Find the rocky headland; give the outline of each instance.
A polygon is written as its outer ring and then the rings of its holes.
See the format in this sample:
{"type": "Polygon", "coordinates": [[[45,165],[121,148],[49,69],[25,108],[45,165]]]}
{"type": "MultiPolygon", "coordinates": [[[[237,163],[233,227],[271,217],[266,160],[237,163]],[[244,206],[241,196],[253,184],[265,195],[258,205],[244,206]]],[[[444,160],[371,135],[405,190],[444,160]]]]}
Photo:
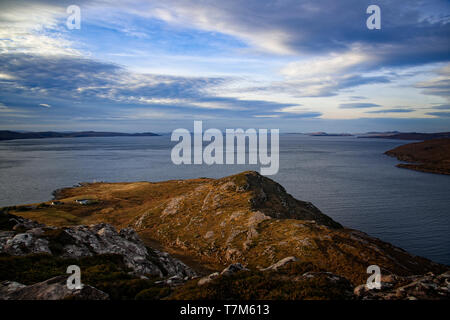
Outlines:
{"type": "Polygon", "coordinates": [[[401,249],[359,231],[346,228],[324,214],[311,203],[295,199],[279,184],[254,172],[244,173],[218,179],[175,180],[162,182],[110,183],[92,183],[60,190],[56,193],[57,199],[44,203],[2,208],[0,217],[0,299],[272,299],[449,299],[449,267],[412,255],[401,249]],[[80,265],[84,292],[68,292],[64,288],[65,268],[73,264],[80,265]],[[382,289],[368,290],[364,285],[369,275],[366,271],[369,265],[379,265],[382,273],[382,289]]]}
{"type": "Polygon", "coordinates": [[[385,153],[390,156],[395,157],[399,160],[407,163],[398,164],[397,167],[410,169],[424,172],[440,174],[450,175],[450,138],[443,138],[441,139],[434,139],[416,143],[412,143],[400,146],[385,153]]]}

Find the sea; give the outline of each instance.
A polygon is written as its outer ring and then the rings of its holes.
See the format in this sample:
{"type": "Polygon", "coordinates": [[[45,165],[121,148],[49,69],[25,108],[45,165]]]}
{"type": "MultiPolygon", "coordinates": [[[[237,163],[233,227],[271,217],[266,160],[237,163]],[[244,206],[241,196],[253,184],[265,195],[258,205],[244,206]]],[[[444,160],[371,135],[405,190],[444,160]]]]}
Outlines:
{"type": "MultiPolygon", "coordinates": [[[[440,263],[450,265],[450,176],[418,172],[396,167],[397,159],[386,156],[384,152],[411,141],[334,136],[330,137],[315,137],[299,134],[285,134],[280,136],[280,161],[278,174],[269,177],[285,187],[288,192],[298,199],[311,202],[327,215],[347,227],[357,229],[400,247],[415,255],[419,255],[440,263]]],[[[55,189],[73,186],[81,182],[110,182],[157,181],[206,177],[217,178],[248,170],[260,170],[260,165],[174,165],[171,160],[171,150],[175,143],[170,141],[170,135],[151,137],[104,137],[15,140],[0,142],[0,207],[40,202],[50,200],[55,189]]]]}

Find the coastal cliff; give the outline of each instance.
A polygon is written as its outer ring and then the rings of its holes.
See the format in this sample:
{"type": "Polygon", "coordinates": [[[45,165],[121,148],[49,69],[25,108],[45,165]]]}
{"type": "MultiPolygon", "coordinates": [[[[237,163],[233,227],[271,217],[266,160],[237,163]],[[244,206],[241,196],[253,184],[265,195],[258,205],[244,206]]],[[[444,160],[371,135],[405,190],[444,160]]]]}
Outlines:
{"type": "MultiPolygon", "coordinates": [[[[116,229],[136,230],[138,236],[149,250],[165,251],[175,259],[193,271],[171,280],[163,275],[164,280],[158,280],[158,289],[150,289],[159,293],[162,285],[169,288],[163,297],[170,299],[240,298],[245,299],[355,299],[364,298],[383,299],[383,294],[374,295],[357,286],[365,283],[368,276],[366,270],[369,265],[378,265],[383,275],[396,279],[395,283],[385,281],[385,290],[395,290],[419,279],[440,285],[449,279],[446,274],[448,267],[410,254],[403,250],[359,231],[346,228],[324,214],[311,203],[295,199],[285,191],[282,186],[270,179],[250,171],[219,179],[209,179],[175,180],[162,182],[102,183],[83,184],[78,187],[59,190],[54,201],[39,204],[2,208],[3,214],[21,216],[66,232],[81,225],[107,224],[116,229]],[[192,279],[194,272],[204,278],[192,279]]],[[[414,293],[418,298],[448,298],[448,287],[443,291],[414,293]]],[[[390,298],[407,298],[413,296],[404,290],[405,294],[389,293],[390,298]]],[[[95,232],[100,227],[83,227],[95,232]]],[[[163,296],[155,294],[156,299],[163,296]]]]}

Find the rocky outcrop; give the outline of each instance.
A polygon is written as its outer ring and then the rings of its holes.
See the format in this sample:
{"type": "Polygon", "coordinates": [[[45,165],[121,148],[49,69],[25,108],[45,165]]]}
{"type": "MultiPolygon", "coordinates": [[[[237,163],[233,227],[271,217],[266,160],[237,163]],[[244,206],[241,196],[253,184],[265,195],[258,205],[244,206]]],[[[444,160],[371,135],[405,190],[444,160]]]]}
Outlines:
{"type": "Polygon", "coordinates": [[[217,278],[221,276],[230,276],[238,272],[243,271],[250,271],[250,270],[246,268],[240,263],[236,263],[230,265],[224,269],[219,273],[220,272],[215,272],[209,275],[202,278],[198,281],[198,285],[200,286],[208,283],[217,278]]]}
{"type": "MultiPolygon", "coordinates": [[[[258,210],[268,217],[279,219],[286,219],[309,220],[315,221],[319,224],[338,229],[343,227],[341,225],[323,213],[316,207],[312,203],[298,200],[287,193],[283,186],[272,180],[253,171],[249,171],[230,177],[221,179],[221,183],[229,189],[234,188],[236,192],[247,192],[251,193],[250,204],[253,210],[258,210]],[[270,206],[266,205],[270,202],[270,206]]],[[[220,191],[219,187],[216,191],[220,191]]]]}
{"type": "Polygon", "coordinates": [[[27,286],[16,282],[6,281],[0,283],[0,300],[65,300],[69,299],[74,300],[105,300],[109,299],[109,295],[89,285],[83,285],[81,289],[68,289],[67,284],[67,276],[58,276],[39,283],[27,286]]]}
{"type": "Polygon", "coordinates": [[[179,260],[172,257],[167,253],[146,247],[137,234],[133,229],[126,228],[118,232],[111,225],[103,223],[89,226],[78,226],[61,228],[49,227],[39,224],[27,219],[21,218],[5,213],[0,213],[2,221],[10,225],[10,231],[0,231],[0,253],[5,253],[11,255],[23,255],[35,253],[45,253],[64,258],[79,258],[103,254],[117,254],[122,256],[125,264],[135,275],[154,275],[162,277],[178,276],[183,278],[195,276],[195,272],[179,260]]]}
{"type": "Polygon", "coordinates": [[[298,261],[299,260],[295,257],[291,256],[292,257],[287,257],[270,266],[266,268],[261,269],[261,271],[270,271],[268,270],[274,271],[279,270],[277,269],[283,267],[286,265],[290,263],[298,261]]]}
{"type": "Polygon", "coordinates": [[[450,271],[447,272],[439,275],[431,273],[424,275],[404,277],[393,275],[381,276],[381,289],[368,289],[366,285],[364,284],[358,286],[354,289],[354,293],[357,299],[366,300],[450,300],[450,271]]]}
{"type": "Polygon", "coordinates": [[[236,263],[230,265],[221,272],[221,275],[228,276],[240,271],[247,271],[250,269],[245,268],[242,264],[238,263],[236,263]]]}

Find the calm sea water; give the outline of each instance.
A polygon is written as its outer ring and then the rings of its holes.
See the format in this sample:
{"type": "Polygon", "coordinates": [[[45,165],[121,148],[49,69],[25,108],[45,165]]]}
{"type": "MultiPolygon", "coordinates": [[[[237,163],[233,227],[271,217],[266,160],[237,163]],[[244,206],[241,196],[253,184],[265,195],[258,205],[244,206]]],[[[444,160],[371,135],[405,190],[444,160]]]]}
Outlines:
{"type": "MultiPolygon", "coordinates": [[[[280,139],[280,172],[271,178],[282,184],[295,198],[312,202],[326,214],[346,226],[360,230],[401,247],[414,254],[426,257],[441,263],[450,264],[450,177],[395,168],[396,160],[382,153],[406,142],[402,141],[377,139],[359,139],[352,137],[312,137],[301,135],[282,135],[280,139]]],[[[51,199],[51,192],[58,188],[71,186],[80,182],[105,181],[113,182],[130,181],[155,181],[203,177],[220,177],[246,170],[258,170],[259,166],[224,165],[218,166],[176,166],[171,163],[170,154],[172,144],[169,136],[155,137],[129,137],[19,140],[0,142],[0,206],[5,206],[45,201],[51,199]]]]}

